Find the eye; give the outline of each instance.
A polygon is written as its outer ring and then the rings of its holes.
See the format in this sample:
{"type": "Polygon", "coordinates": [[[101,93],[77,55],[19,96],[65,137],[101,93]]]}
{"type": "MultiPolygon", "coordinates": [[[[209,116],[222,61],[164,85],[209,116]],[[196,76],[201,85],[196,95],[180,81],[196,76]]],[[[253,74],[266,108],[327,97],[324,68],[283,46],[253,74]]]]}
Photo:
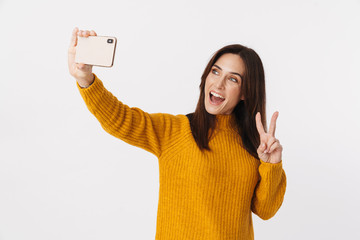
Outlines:
{"type": "Polygon", "coordinates": [[[216,69],[213,69],[212,72],[213,73],[215,74],[218,75],[218,73],[216,69]],[[214,73],[214,72],[215,72],[216,73],[214,73]]]}
{"type": "Polygon", "coordinates": [[[239,81],[235,78],[230,77],[232,78],[229,79],[234,82],[238,82],[239,81]]]}

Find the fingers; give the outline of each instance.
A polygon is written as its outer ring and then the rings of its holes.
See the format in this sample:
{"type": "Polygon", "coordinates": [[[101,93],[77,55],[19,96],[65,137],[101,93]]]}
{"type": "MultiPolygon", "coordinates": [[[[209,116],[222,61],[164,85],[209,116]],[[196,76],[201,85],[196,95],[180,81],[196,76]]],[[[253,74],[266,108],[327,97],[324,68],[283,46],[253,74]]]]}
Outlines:
{"type": "Polygon", "coordinates": [[[96,32],[93,30],[90,31],[86,30],[79,30],[78,27],[75,27],[72,32],[72,34],[70,44],[71,47],[75,47],[77,46],[77,42],[78,36],[83,37],[93,36],[97,36],[96,32]]]}
{"type": "Polygon", "coordinates": [[[88,34],[90,33],[86,30],[79,30],[78,35],[80,37],[86,37],[87,32],[88,34]]]}
{"type": "Polygon", "coordinates": [[[280,148],[282,148],[282,146],[278,141],[273,144],[272,145],[270,149],[267,153],[272,153],[275,149],[280,148]]]}
{"type": "Polygon", "coordinates": [[[267,146],[264,152],[265,153],[270,153],[271,151],[272,146],[277,143],[279,143],[279,140],[273,137],[272,137],[266,142],[266,146],[267,146]]]}
{"type": "Polygon", "coordinates": [[[78,32],[78,36],[83,37],[93,36],[97,36],[96,32],[94,30],[88,31],[90,30],[81,30],[78,32]]]}
{"type": "Polygon", "coordinates": [[[275,136],[276,122],[277,118],[279,114],[279,113],[277,110],[273,115],[271,121],[269,129],[269,132],[267,132],[273,136],[275,136]]]}
{"type": "Polygon", "coordinates": [[[255,117],[256,119],[256,126],[258,131],[260,135],[264,134],[265,132],[263,125],[261,121],[261,116],[260,112],[258,112],[255,117]]]}
{"type": "Polygon", "coordinates": [[[266,144],[265,143],[261,143],[261,144],[259,148],[260,152],[263,153],[265,152],[266,148],[266,144]]]}

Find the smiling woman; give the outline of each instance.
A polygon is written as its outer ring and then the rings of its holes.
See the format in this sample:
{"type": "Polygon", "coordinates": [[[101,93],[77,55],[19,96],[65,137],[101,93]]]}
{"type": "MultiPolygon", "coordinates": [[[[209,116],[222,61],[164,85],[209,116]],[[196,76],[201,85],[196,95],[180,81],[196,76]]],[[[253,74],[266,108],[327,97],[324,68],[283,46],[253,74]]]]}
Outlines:
{"type": "Polygon", "coordinates": [[[214,65],[210,73],[207,77],[205,83],[205,92],[207,97],[204,99],[205,103],[205,107],[207,112],[214,115],[223,114],[227,115],[232,113],[234,108],[243,97],[241,97],[241,76],[239,72],[244,72],[245,68],[244,64],[242,60],[239,56],[235,54],[228,53],[221,56],[214,65]],[[232,69],[236,69],[233,72],[232,69]]]}
{"type": "Polygon", "coordinates": [[[259,56],[255,51],[239,44],[232,44],[224,47],[218,50],[209,61],[201,77],[200,90],[200,94],[197,107],[194,113],[188,115],[195,140],[200,148],[210,150],[208,145],[211,133],[215,128],[217,118],[221,115],[233,115],[235,120],[233,124],[239,135],[242,139],[243,147],[252,155],[258,159],[257,148],[260,143],[260,137],[257,131],[255,117],[256,113],[259,111],[262,117],[261,122],[266,127],[266,104],[265,81],[263,65],[259,56]]]}
{"type": "Polygon", "coordinates": [[[77,87],[88,109],[98,120],[105,131],[121,140],[150,152],[158,158],[160,179],[160,186],[155,239],[181,239],[214,240],[223,239],[232,240],[239,239],[254,240],[252,212],[265,220],[273,217],[282,204],[286,188],[286,176],[282,166],[281,152],[283,148],[275,137],[275,125],[278,112],[273,115],[268,134],[266,130],[265,107],[265,84],[263,67],[260,58],[252,49],[239,45],[226,46],[215,53],[202,74],[200,86],[200,95],[195,112],[187,115],[180,114],[176,115],[164,113],[148,113],[136,107],[130,107],[120,101],[105,88],[103,83],[96,74],[92,73],[92,66],[73,62],[76,49],[77,35],[85,37],[92,35],[96,36],[96,32],[80,31],[75,27],[68,53],[69,71],[76,80],[77,87]]]}

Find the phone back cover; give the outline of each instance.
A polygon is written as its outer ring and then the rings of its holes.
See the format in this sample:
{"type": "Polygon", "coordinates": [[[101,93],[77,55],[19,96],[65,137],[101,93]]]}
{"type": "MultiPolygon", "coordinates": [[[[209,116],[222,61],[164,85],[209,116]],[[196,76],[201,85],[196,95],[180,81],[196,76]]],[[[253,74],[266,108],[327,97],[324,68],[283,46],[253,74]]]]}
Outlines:
{"type": "Polygon", "coordinates": [[[87,37],[78,37],[78,43],[77,41],[75,61],[77,63],[83,63],[91,65],[107,67],[111,67],[113,64],[116,46],[117,41],[115,37],[101,36],[91,36],[87,37]],[[108,39],[112,39],[112,43],[108,43],[108,39]]]}

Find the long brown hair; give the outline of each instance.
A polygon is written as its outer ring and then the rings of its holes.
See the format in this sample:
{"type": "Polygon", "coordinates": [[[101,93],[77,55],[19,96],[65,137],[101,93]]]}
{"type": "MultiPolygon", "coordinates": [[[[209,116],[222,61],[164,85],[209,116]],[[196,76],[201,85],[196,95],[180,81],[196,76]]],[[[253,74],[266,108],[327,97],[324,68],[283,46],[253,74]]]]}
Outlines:
{"type": "Polygon", "coordinates": [[[216,116],[208,113],[205,108],[204,100],[205,96],[205,85],[206,79],[212,67],[221,56],[226,53],[238,54],[242,59],[245,65],[245,72],[241,84],[241,92],[246,100],[240,100],[231,113],[235,115],[236,123],[235,129],[239,134],[242,140],[243,146],[251,155],[258,159],[257,149],[260,143],[260,137],[256,127],[255,116],[257,112],[261,112],[261,120],[266,132],[266,103],[265,80],[263,65],[261,60],[257,53],[252,49],[239,44],[232,44],[224,47],[215,52],[206,67],[201,77],[200,90],[200,95],[195,112],[187,115],[190,121],[190,124],[193,136],[199,148],[211,151],[209,147],[209,142],[216,123],[216,116]]]}

